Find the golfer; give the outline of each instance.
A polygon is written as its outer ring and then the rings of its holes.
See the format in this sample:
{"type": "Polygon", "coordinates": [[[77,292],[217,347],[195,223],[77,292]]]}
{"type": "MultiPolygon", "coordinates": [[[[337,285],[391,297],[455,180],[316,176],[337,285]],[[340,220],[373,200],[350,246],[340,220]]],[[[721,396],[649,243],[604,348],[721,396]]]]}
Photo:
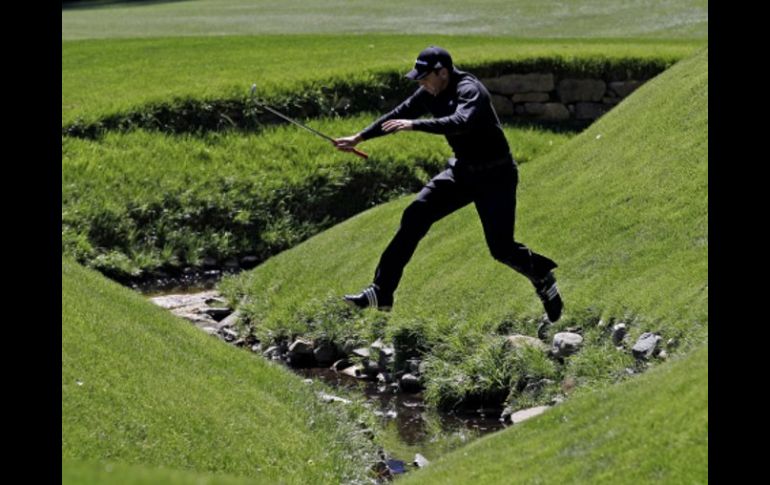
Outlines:
{"type": "Polygon", "coordinates": [[[434,222],[473,202],[480,218],[486,241],[492,257],[527,277],[532,283],[545,308],[548,320],[554,322],[560,318],[563,305],[552,270],[558,266],[555,262],[514,240],[514,229],[518,170],[487,90],[477,78],[454,67],[450,54],[440,47],[430,46],[420,53],[413,68],[405,77],[419,82],[419,88],[407,99],[358,134],[333,140],[338,149],[349,151],[362,141],[404,130],[415,130],[445,136],[454,153],[444,170],[427,183],[403,213],[400,226],[382,255],[375,272],[373,283],[358,294],[344,295],[347,302],[359,308],[372,307],[390,311],[404,269],[419,243],[434,222]],[[433,119],[417,119],[429,112],[433,119]]]}

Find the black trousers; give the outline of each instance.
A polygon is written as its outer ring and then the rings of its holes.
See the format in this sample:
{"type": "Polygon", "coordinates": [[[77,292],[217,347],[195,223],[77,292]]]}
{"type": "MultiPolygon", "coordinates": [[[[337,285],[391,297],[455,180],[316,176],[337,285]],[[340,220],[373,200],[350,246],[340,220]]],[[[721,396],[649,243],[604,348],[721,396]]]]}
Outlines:
{"type": "Polygon", "coordinates": [[[554,261],[534,252],[521,243],[514,240],[514,231],[518,170],[512,158],[509,163],[471,173],[452,163],[442,172],[429,181],[403,213],[399,229],[383,253],[375,273],[374,283],[385,293],[392,294],[399,284],[404,268],[411,258],[419,242],[426,234],[433,223],[461,208],[473,202],[477,210],[492,257],[534,281],[540,279],[557,266],[554,261]]]}

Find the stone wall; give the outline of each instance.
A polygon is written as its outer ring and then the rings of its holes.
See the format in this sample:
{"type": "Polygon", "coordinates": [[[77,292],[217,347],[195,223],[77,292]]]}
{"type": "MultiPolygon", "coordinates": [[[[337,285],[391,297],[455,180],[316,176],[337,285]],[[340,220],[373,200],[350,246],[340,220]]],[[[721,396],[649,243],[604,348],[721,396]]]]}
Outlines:
{"type": "Polygon", "coordinates": [[[604,114],[647,80],[632,79],[608,82],[602,79],[592,78],[560,78],[550,73],[529,73],[527,74],[509,74],[491,78],[481,78],[482,82],[487,88],[492,96],[492,102],[498,114],[503,118],[519,120],[558,122],[573,120],[580,121],[592,121],[604,114]]]}

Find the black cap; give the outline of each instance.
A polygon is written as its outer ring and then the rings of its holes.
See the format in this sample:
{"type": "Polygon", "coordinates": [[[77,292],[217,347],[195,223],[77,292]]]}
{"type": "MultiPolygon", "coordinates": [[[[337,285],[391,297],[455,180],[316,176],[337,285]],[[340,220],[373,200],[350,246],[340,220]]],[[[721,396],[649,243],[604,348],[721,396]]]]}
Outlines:
{"type": "Polygon", "coordinates": [[[453,69],[453,63],[450,55],[445,49],[435,46],[431,46],[421,51],[415,63],[414,69],[407,73],[405,77],[411,80],[418,80],[423,78],[433,71],[442,68],[453,69]]]}

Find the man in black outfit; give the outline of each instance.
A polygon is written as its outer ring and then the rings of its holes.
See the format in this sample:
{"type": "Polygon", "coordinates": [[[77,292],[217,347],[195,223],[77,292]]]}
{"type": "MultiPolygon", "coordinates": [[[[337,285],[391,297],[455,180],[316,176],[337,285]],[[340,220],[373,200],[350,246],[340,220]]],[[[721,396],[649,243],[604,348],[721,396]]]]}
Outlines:
{"type": "Polygon", "coordinates": [[[356,135],[335,139],[335,145],[342,150],[350,150],[362,141],[403,130],[415,130],[444,135],[454,152],[445,170],[430,180],[404,212],[398,231],[382,255],[372,284],[360,293],[343,297],[347,302],[359,308],[372,307],[387,311],[392,307],[394,294],[402,275],[403,269],[432,224],[447,215],[473,202],[481,220],[487,244],[493,257],[530,279],[544,305],[549,321],[554,322],[560,318],[563,305],[552,270],[557,267],[555,262],[514,241],[514,227],[518,170],[487,90],[475,76],[455,68],[448,51],[432,45],[421,52],[407,78],[417,81],[420,86],[409,98],[356,135]],[[427,113],[433,114],[434,119],[416,119],[427,113]]]}

